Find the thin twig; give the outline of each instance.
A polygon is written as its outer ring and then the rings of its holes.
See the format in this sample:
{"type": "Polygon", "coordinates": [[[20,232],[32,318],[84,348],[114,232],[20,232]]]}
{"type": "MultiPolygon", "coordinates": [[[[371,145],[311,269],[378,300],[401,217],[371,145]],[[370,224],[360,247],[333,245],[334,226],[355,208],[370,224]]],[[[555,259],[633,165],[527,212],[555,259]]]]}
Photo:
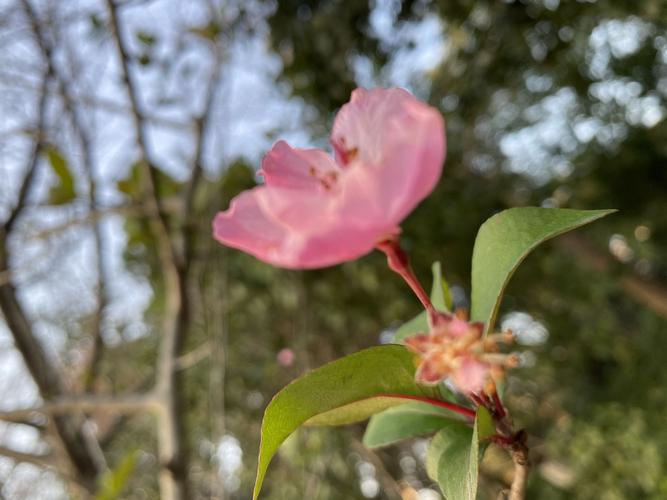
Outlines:
{"type": "MultiPolygon", "coordinates": [[[[57,63],[50,44],[33,13],[32,18],[33,30],[43,52],[43,56],[47,63],[50,73],[54,75],[62,99],[71,119],[73,129],[78,138],[88,182],[88,209],[90,214],[98,214],[100,210],[100,204],[98,198],[95,163],[91,140],[88,134],[84,118],[79,107],[75,101],[75,95],[70,81],[66,74],[57,63]]],[[[95,252],[97,272],[97,282],[96,286],[97,306],[93,315],[92,328],[93,343],[88,363],[84,371],[85,376],[84,391],[89,392],[93,386],[97,373],[104,345],[102,334],[102,326],[108,302],[108,275],[104,250],[104,240],[99,217],[94,217],[92,224],[95,247],[95,252]]]]}
{"type": "Polygon", "coordinates": [[[188,263],[181,260],[171,240],[169,222],[161,204],[157,188],[157,170],[148,148],[148,136],[144,113],[140,104],[137,86],[130,68],[130,59],[127,45],[122,32],[117,3],[112,0],[107,0],[107,8],[110,15],[113,35],[120,61],[122,74],[132,111],[138,148],[140,152],[146,203],[150,213],[149,224],[156,242],[156,249],[164,282],[165,294],[165,312],[156,372],[156,394],[161,404],[158,416],[158,451],[160,462],[160,491],[162,500],[184,500],[189,497],[187,479],[187,458],[184,426],[181,381],[178,371],[177,362],[189,324],[189,310],[186,286],[188,270],[188,263]]]}
{"type": "Polygon", "coordinates": [[[191,368],[211,355],[212,346],[210,342],[206,341],[201,345],[193,350],[181,356],[177,360],[177,370],[186,370],[191,368]]]}
{"type": "Polygon", "coordinates": [[[155,411],[158,402],[154,396],[149,394],[129,395],[125,396],[85,395],[55,398],[41,406],[23,409],[0,411],[0,420],[15,422],[15,421],[25,419],[39,415],[53,416],[84,412],[93,412],[102,410],[118,412],[126,414],[139,413],[149,411],[155,411]]]}
{"type": "Polygon", "coordinates": [[[9,458],[18,463],[29,463],[41,467],[48,468],[52,468],[54,465],[52,458],[54,458],[49,454],[37,454],[18,451],[5,446],[0,445],[0,456],[9,458]]]}
{"type": "Polygon", "coordinates": [[[387,498],[394,500],[400,500],[402,497],[402,489],[386,468],[380,457],[372,450],[363,445],[364,444],[357,439],[353,439],[352,444],[355,450],[358,453],[374,466],[377,475],[382,485],[387,498]]]}
{"type": "MultiPolygon", "coordinates": [[[[10,278],[7,282],[0,284],[0,307],[17,349],[20,353],[43,399],[47,400],[68,393],[61,375],[48,359],[41,345],[34,334],[31,322],[18,299],[16,289],[11,280],[8,240],[12,235],[16,224],[24,210],[35,179],[37,167],[45,142],[47,115],[48,87],[53,75],[50,67],[47,62],[40,91],[35,143],[28,159],[16,202],[8,217],[0,228],[0,272],[10,278]]],[[[76,417],[54,417],[52,426],[59,443],[58,449],[70,467],[76,483],[89,492],[94,491],[98,469],[95,461],[89,452],[86,438],[82,433],[76,417]]],[[[38,23],[38,18],[29,1],[23,0],[21,6],[34,31],[38,23]]],[[[50,49],[41,45],[42,40],[36,36],[36,41],[44,53],[50,49]]]]}
{"type": "Polygon", "coordinates": [[[527,482],[527,478],[529,469],[528,449],[521,439],[520,441],[515,444],[511,451],[511,455],[514,465],[514,475],[509,494],[508,500],[524,500],[527,482]]]}

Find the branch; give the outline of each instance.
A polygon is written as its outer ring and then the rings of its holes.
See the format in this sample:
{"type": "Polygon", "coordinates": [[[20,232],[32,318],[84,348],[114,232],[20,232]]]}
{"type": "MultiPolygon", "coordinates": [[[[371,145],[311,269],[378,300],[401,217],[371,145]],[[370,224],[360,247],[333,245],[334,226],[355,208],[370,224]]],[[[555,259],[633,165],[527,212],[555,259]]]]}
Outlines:
{"type": "MultiPolygon", "coordinates": [[[[632,273],[626,273],[619,281],[621,289],[630,297],[664,318],[667,318],[667,287],[658,282],[642,278],[632,273]]],[[[574,255],[577,260],[584,265],[600,272],[607,272],[612,267],[612,260],[608,255],[598,249],[581,236],[574,234],[567,234],[556,240],[556,245],[574,255]]]]}
{"type": "Polygon", "coordinates": [[[13,461],[18,462],[29,463],[37,466],[50,469],[54,467],[54,463],[50,454],[35,454],[22,452],[0,445],[0,456],[12,459],[13,461]]]}
{"type": "MultiPolygon", "coordinates": [[[[44,34],[34,12],[28,7],[35,37],[37,38],[48,66],[48,70],[56,79],[58,88],[66,109],[71,118],[73,129],[80,143],[84,168],[86,172],[88,181],[88,208],[90,214],[100,214],[100,204],[98,198],[94,156],[92,150],[92,143],[88,135],[84,117],[75,103],[75,96],[68,77],[58,64],[54,57],[52,48],[44,34]]],[[[92,217],[93,237],[94,235],[97,273],[97,306],[93,316],[92,328],[93,344],[90,355],[88,365],[84,371],[86,379],[84,383],[84,390],[89,392],[96,378],[99,363],[104,345],[101,328],[108,302],[108,275],[104,252],[104,238],[99,221],[101,217],[92,217]]]]}
{"type": "MultiPolygon", "coordinates": [[[[77,486],[85,488],[87,484],[81,483],[79,479],[70,475],[66,470],[62,470],[56,460],[50,453],[42,454],[35,454],[18,451],[5,446],[0,446],[0,456],[11,459],[16,463],[28,463],[54,472],[60,475],[63,479],[71,484],[76,484],[77,486]]],[[[0,500],[4,500],[6,498],[0,493],[0,500]]],[[[2,483],[0,483],[0,491],[2,488],[2,483]]]]}
{"type": "MultiPolygon", "coordinates": [[[[20,185],[17,200],[8,217],[4,223],[0,236],[6,238],[12,231],[17,220],[26,204],[29,192],[32,186],[40,155],[44,145],[44,138],[46,134],[46,123],[48,87],[51,76],[51,72],[47,69],[43,76],[42,82],[39,91],[38,114],[37,124],[35,137],[36,137],[29,159],[25,174],[20,185]]],[[[33,12],[27,0],[23,0],[24,9],[29,12],[33,12]]]]}
{"type": "Polygon", "coordinates": [[[154,396],[149,393],[145,394],[120,396],[87,395],[55,398],[41,406],[32,408],[0,411],[0,420],[15,422],[26,419],[33,418],[37,415],[43,415],[51,417],[74,413],[102,411],[109,411],[127,414],[141,413],[148,411],[156,411],[158,404],[154,396]]]}
{"type": "Polygon", "coordinates": [[[163,332],[157,363],[155,393],[161,403],[158,418],[157,436],[160,465],[160,491],[162,500],[183,500],[188,499],[186,439],[183,419],[182,384],[178,371],[177,362],[189,325],[189,309],[186,286],[188,274],[187,263],[181,262],[171,241],[169,224],[157,192],[157,173],[148,148],[148,137],[144,114],[139,102],[137,86],[131,73],[127,45],[121,30],[118,7],[113,0],[107,0],[107,6],[110,16],[114,39],[120,59],[122,75],[130,102],[136,131],[137,141],[142,160],[147,205],[150,215],[150,226],[155,239],[164,283],[166,300],[163,332]]]}
{"type": "Polygon", "coordinates": [[[129,204],[131,205],[122,205],[106,207],[97,207],[95,210],[89,211],[83,216],[69,220],[55,226],[40,230],[26,236],[26,239],[35,240],[44,240],[62,233],[73,227],[83,225],[96,224],[104,218],[111,215],[130,216],[138,216],[145,215],[143,208],[139,205],[129,204]]]}
{"type": "Polygon", "coordinates": [[[180,371],[189,369],[205,359],[211,356],[212,347],[211,342],[207,341],[203,343],[203,344],[189,352],[179,357],[176,364],[178,370],[180,371]]]}
{"type": "Polygon", "coordinates": [[[183,210],[184,219],[190,223],[192,222],[195,216],[193,209],[194,197],[202,175],[203,167],[202,163],[210,124],[216,95],[216,91],[221,77],[222,63],[222,56],[220,47],[215,41],[213,47],[215,58],[215,67],[211,74],[207,88],[203,111],[195,121],[196,129],[196,145],[191,176],[185,191],[183,210]]]}
{"type": "Polygon", "coordinates": [[[528,473],[529,469],[528,450],[525,444],[521,440],[515,444],[511,451],[511,455],[514,465],[514,475],[509,494],[508,500],[524,500],[528,473]]]}
{"type": "Polygon", "coordinates": [[[383,487],[384,492],[389,499],[396,500],[403,498],[402,491],[400,486],[385,467],[383,462],[379,456],[372,450],[363,445],[356,437],[352,442],[353,447],[357,453],[363,457],[374,466],[379,480],[383,487]]]}

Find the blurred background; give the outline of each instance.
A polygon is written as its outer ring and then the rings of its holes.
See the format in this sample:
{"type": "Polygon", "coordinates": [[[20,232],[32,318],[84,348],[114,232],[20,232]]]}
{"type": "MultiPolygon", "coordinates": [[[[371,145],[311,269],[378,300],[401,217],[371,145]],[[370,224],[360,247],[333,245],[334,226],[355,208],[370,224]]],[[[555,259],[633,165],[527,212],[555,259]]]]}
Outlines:
{"type": "MultiPolygon", "coordinates": [[[[618,208],[618,214],[543,246],[517,271],[503,304],[502,323],[517,330],[524,365],[509,377],[508,403],[518,425],[529,431],[533,463],[528,499],[667,499],[667,369],[667,11],[664,0],[444,0],[438,1],[276,0],[0,0],[0,499],[116,498],[185,498],[248,499],[253,485],[262,411],[273,394],[304,371],[365,347],[389,341],[395,328],[418,312],[420,306],[378,253],[325,271],[284,272],[216,244],[211,237],[211,219],[238,192],[254,185],[261,156],[280,137],[299,147],[326,146],[332,118],[356,86],[403,86],[441,110],[447,121],[448,156],[441,184],[404,224],[404,241],[420,277],[429,287],[431,262],[440,260],[458,306],[468,306],[471,249],[477,229],[486,218],[507,207],[531,205],[588,209],[618,208]]],[[[339,429],[298,431],[284,446],[268,472],[264,499],[440,499],[424,470],[425,440],[408,442],[373,453],[360,446],[363,424],[339,429]]],[[[492,446],[482,465],[480,498],[493,499],[512,476],[509,460],[492,446]]]]}

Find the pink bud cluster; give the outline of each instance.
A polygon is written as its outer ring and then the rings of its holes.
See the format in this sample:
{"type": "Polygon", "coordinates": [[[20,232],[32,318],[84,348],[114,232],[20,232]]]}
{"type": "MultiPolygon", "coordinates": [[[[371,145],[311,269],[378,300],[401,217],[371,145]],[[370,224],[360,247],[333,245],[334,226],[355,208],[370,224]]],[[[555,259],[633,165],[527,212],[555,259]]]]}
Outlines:
{"type": "Polygon", "coordinates": [[[462,392],[469,395],[478,394],[494,394],[497,381],[503,378],[505,369],[517,366],[520,360],[516,354],[503,354],[499,352],[499,345],[512,343],[514,336],[511,331],[484,336],[484,324],[479,322],[469,322],[463,310],[458,310],[455,314],[439,313],[432,314],[430,319],[431,327],[429,333],[421,333],[405,339],[406,346],[418,355],[418,368],[416,374],[416,380],[421,383],[436,384],[448,379],[462,392]]]}

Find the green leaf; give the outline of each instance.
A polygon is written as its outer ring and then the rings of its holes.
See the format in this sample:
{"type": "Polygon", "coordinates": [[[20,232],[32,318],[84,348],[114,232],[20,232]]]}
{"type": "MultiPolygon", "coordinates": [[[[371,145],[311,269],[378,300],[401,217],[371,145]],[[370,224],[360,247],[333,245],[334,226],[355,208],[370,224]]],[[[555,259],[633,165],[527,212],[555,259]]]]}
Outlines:
{"type": "Polygon", "coordinates": [[[445,494],[445,486],[439,481],[440,469],[440,464],[446,457],[450,460],[459,460],[467,464],[470,445],[473,435],[473,429],[469,426],[462,422],[450,421],[433,437],[428,449],[426,461],[426,467],[429,477],[438,483],[445,494]]]}
{"type": "MultiPolygon", "coordinates": [[[[140,161],[132,164],[128,177],[117,182],[117,187],[119,191],[125,194],[133,200],[140,201],[144,195],[143,188],[143,178],[145,165],[140,161]]],[[[155,176],[157,195],[162,198],[165,198],[177,195],[184,186],[168,174],[158,169],[154,172],[155,176]]]]}
{"type": "Polygon", "coordinates": [[[115,468],[104,473],[100,479],[100,486],[95,498],[97,500],[113,500],[120,499],[123,492],[136,466],[138,459],[138,453],[136,450],[127,454],[115,468]]]}
{"type": "Polygon", "coordinates": [[[401,440],[434,433],[453,420],[461,420],[453,413],[426,403],[415,402],[393,407],[371,417],[363,438],[364,445],[371,448],[389,445],[401,440]]]}
{"type": "Polygon", "coordinates": [[[144,45],[150,47],[156,43],[157,39],[155,35],[151,33],[143,31],[138,31],[136,34],[138,41],[144,45]]]}
{"type": "Polygon", "coordinates": [[[414,380],[415,367],[413,356],[405,347],[397,345],[385,345],[364,350],[335,361],[308,373],[287,386],[274,397],[266,409],[263,421],[257,475],[253,498],[258,497],[268,465],[283,441],[303,423],[318,424],[316,416],[347,406],[350,413],[347,418],[339,413],[334,419],[336,423],[349,423],[367,418],[374,412],[387,407],[383,405],[362,403],[370,399],[389,400],[393,405],[404,401],[397,398],[384,398],[383,395],[392,394],[433,397],[434,389],[418,386],[414,380]]]}
{"type": "MultiPolygon", "coordinates": [[[[440,311],[449,312],[452,306],[452,300],[449,286],[442,276],[441,267],[440,262],[435,262],[432,266],[433,282],[430,297],[435,308],[440,311]]],[[[427,312],[423,311],[411,320],[401,326],[395,333],[394,341],[399,342],[408,337],[417,333],[428,331],[427,312]]]]}
{"type": "Polygon", "coordinates": [[[475,500],[477,494],[479,461],[480,457],[480,436],[487,437],[493,433],[491,416],[485,408],[479,407],[473,429],[459,422],[450,422],[437,433],[431,442],[427,456],[427,471],[430,477],[438,483],[446,500],[475,500]]]}
{"type": "Polygon", "coordinates": [[[448,284],[443,276],[440,262],[437,261],[432,264],[432,272],[433,280],[430,298],[435,308],[440,311],[450,311],[452,307],[452,299],[450,290],[448,284]]]}
{"type": "Polygon", "coordinates": [[[67,160],[64,157],[56,148],[50,147],[47,150],[47,157],[50,165],[58,180],[57,184],[53,185],[50,189],[49,194],[49,200],[52,205],[59,205],[68,203],[76,198],[75,182],[68,166],[67,160]]]}
{"type": "Polygon", "coordinates": [[[546,240],[589,223],[614,212],[614,210],[587,210],[555,209],[531,207],[509,209],[494,215],[481,226],[476,239],[472,259],[471,320],[485,322],[487,333],[493,328],[505,287],[518,266],[533,248],[546,240]]]}
{"type": "Polygon", "coordinates": [[[119,180],[117,183],[117,189],[122,193],[134,200],[139,200],[141,197],[141,184],[142,180],[141,169],[141,165],[139,162],[135,162],[130,169],[129,176],[125,179],[119,180]]]}
{"type": "Polygon", "coordinates": [[[334,426],[347,425],[365,420],[371,416],[398,405],[405,404],[405,398],[382,397],[372,397],[341,406],[317,415],[308,419],[303,425],[310,426],[334,426]]]}
{"type": "Polygon", "coordinates": [[[476,417],[479,439],[481,441],[492,436],[496,433],[496,430],[492,415],[490,413],[485,407],[480,406],[478,408],[476,417]]]}

